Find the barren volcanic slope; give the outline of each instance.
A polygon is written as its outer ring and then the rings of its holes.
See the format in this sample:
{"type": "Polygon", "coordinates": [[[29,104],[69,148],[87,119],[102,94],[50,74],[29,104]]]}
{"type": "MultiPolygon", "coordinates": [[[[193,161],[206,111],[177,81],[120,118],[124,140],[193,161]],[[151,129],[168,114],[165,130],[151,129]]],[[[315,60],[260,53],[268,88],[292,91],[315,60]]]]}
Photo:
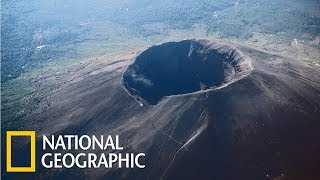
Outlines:
{"type": "MultiPolygon", "coordinates": [[[[52,76],[42,76],[43,83],[51,83],[50,78],[63,79],[61,87],[43,95],[45,100],[39,102],[39,108],[9,125],[13,129],[32,129],[37,131],[37,135],[66,134],[118,135],[128,152],[146,152],[145,169],[67,169],[49,170],[38,167],[37,173],[23,174],[4,174],[5,177],[20,179],[25,178],[58,178],[127,179],[266,179],[318,179],[318,169],[320,146],[319,142],[320,112],[320,68],[314,64],[284,57],[259,50],[235,44],[236,49],[229,45],[224,45],[202,40],[188,40],[179,42],[172,42],[150,48],[141,53],[102,60],[72,71],[68,69],[57,72],[52,76]],[[135,101],[144,102],[143,106],[135,101]]],[[[40,161],[42,153],[40,147],[36,159],[40,161]]],[[[41,140],[37,144],[41,147],[41,140]]],[[[1,159],[5,159],[3,152],[1,159]]]]}
{"type": "Polygon", "coordinates": [[[189,93],[199,91],[202,89],[214,88],[226,85],[249,74],[252,69],[250,60],[244,56],[241,52],[234,47],[210,42],[205,40],[186,40],[178,42],[170,42],[155,46],[149,48],[136,57],[135,62],[128,67],[123,76],[124,85],[132,95],[144,100],[151,104],[156,104],[162,97],[166,96],[189,93]]]}

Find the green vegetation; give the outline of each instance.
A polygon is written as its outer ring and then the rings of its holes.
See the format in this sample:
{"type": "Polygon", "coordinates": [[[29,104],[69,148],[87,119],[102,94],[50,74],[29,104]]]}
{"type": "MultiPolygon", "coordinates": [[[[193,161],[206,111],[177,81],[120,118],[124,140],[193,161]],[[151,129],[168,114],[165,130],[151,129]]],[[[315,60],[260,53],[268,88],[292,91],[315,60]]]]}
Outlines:
{"type": "MultiPolygon", "coordinates": [[[[320,23],[319,0],[302,1],[290,0],[281,1],[277,0],[219,0],[215,1],[205,0],[198,1],[190,0],[130,0],[124,1],[104,0],[88,1],[84,0],[70,1],[61,0],[53,1],[23,0],[6,0],[2,2],[1,21],[1,52],[2,112],[4,121],[10,121],[20,116],[25,106],[30,104],[27,99],[39,88],[28,80],[17,80],[22,74],[53,64],[60,64],[67,61],[77,62],[84,58],[129,51],[143,46],[147,46],[165,41],[168,37],[177,36],[184,38],[192,38],[194,34],[202,33],[203,36],[219,35],[220,38],[246,40],[252,38],[255,32],[265,35],[272,35],[275,43],[282,43],[289,44],[296,38],[308,42],[320,37],[319,27],[320,23]]],[[[315,48],[319,49],[319,43],[314,43],[315,48]]]]}

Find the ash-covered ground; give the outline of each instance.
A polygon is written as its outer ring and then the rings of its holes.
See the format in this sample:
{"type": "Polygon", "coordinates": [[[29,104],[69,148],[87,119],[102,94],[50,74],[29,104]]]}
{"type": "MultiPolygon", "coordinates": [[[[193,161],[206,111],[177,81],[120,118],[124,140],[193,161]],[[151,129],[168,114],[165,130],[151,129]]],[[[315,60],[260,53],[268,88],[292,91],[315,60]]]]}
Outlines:
{"type": "MultiPolygon", "coordinates": [[[[36,111],[29,114],[19,121],[13,122],[10,127],[14,129],[35,129],[39,138],[43,134],[65,134],[118,135],[126,146],[125,151],[132,152],[146,152],[145,169],[68,169],[50,170],[39,168],[35,174],[4,174],[4,177],[57,178],[62,177],[66,178],[149,179],[267,179],[275,178],[290,179],[314,179],[318,177],[317,164],[320,160],[319,127],[320,103],[319,68],[312,63],[302,62],[241,45],[230,43],[226,45],[210,41],[201,41],[207,43],[212,42],[216,48],[226,47],[224,52],[226,56],[232,57],[235,47],[242,57],[234,56],[237,60],[245,57],[251,68],[245,75],[220,88],[210,88],[192,93],[163,96],[156,104],[145,103],[129,93],[123,85],[125,76],[128,71],[127,67],[134,66],[138,59],[143,53],[151,66],[156,61],[148,49],[103,59],[97,60],[73,71],[57,71],[55,76],[63,79],[63,86],[47,93],[36,111]]],[[[44,76],[43,81],[48,82],[52,76],[44,76]]],[[[180,66],[172,66],[168,64],[162,67],[182,68],[180,66]]],[[[215,55],[210,61],[221,61],[215,55]]],[[[42,154],[39,147],[38,157],[42,154]]],[[[160,65],[158,71],[164,71],[160,65]]],[[[161,73],[156,78],[162,78],[161,73]]],[[[190,69],[182,70],[188,72],[190,69]]]]}

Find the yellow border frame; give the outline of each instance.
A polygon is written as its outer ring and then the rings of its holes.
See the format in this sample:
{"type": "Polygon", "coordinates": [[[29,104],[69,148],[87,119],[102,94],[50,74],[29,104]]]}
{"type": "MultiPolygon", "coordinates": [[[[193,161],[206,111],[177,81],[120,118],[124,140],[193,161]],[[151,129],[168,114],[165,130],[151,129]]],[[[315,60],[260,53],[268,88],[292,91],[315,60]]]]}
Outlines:
{"type": "Polygon", "coordinates": [[[7,150],[6,153],[7,163],[6,161],[7,168],[7,172],[35,172],[36,166],[36,160],[35,156],[36,150],[35,151],[36,146],[35,131],[7,131],[6,146],[7,150]],[[31,148],[31,166],[29,167],[12,167],[11,164],[11,157],[12,153],[11,142],[11,137],[13,136],[30,136],[31,138],[31,144],[30,142],[31,148]]]}

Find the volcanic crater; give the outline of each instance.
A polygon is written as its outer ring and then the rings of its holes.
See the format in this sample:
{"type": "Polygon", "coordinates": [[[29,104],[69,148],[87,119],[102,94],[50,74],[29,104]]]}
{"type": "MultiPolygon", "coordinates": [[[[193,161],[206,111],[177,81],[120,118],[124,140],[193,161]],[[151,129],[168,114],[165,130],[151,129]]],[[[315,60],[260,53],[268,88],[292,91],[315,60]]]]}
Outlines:
{"type": "Polygon", "coordinates": [[[194,40],[185,40],[177,42],[168,42],[163,44],[150,47],[135,57],[133,63],[128,66],[123,75],[123,84],[127,91],[138,100],[155,106],[163,97],[175,95],[180,95],[199,92],[210,89],[221,88],[246,76],[252,71],[251,61],[245,56],[239,50],[232,46],[206,40],[194,40]]]}

